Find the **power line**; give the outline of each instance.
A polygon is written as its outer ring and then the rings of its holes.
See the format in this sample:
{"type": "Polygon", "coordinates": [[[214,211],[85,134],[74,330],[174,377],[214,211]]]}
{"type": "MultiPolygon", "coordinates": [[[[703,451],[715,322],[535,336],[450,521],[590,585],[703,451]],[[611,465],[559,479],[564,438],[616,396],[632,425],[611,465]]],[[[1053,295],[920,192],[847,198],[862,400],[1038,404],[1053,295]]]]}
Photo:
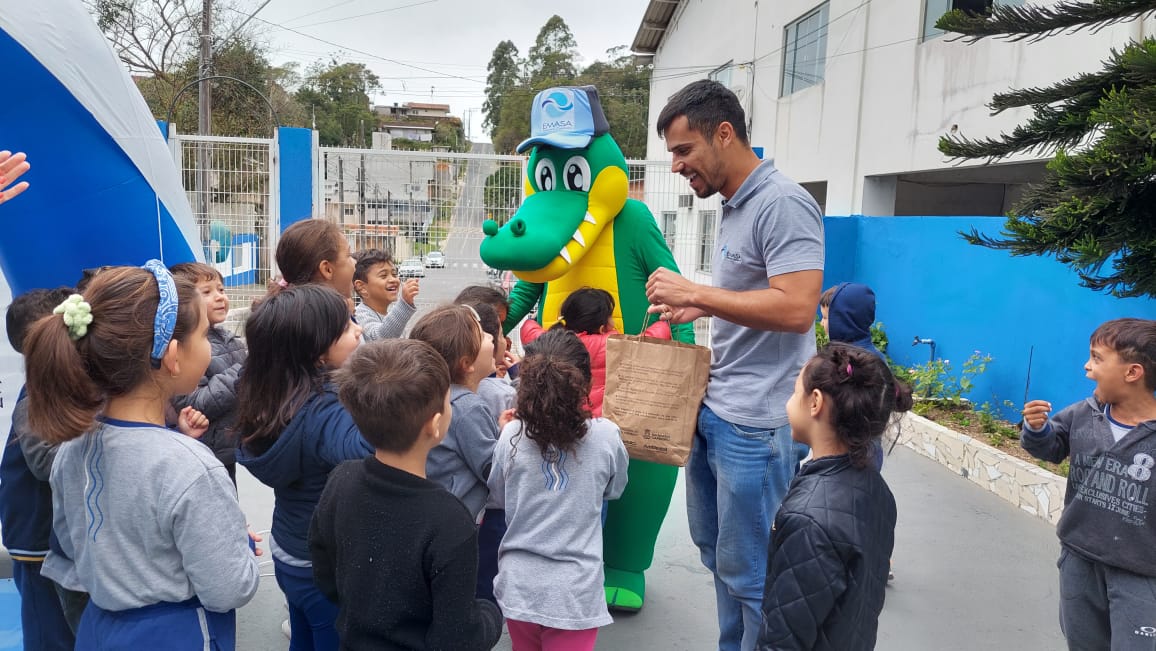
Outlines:
{"type": "Polygon", "coordinates": [[[284,22],[294,22],[300,19],[314,15],[356,2],[358,0],[345,0],[343,1],[305,13],[289,19],[284,22]]]}
{"type": "Polygon", "coordinates": [[[395,7],[342,18],[334,19],[302,25],[296,26],[302,28],[323,25],[350,20],[387,13],[403,9],[434,3],[439,0],[423,0],[423,1],[395,7]]]}
{"type": "MultiPolygon", "coordinates": [[[[456,78],[475,83],[484,83],[477,79],[431,69],[363,51],[336,43],[295,29],[263,19],[258,17],[254,19],[273,27],[278,28],[340,49],[349,51],[393,64],[414,69],[448,78],[456,78]]],[[[235,12],[242,13],[238,10],[229,8],[235,12]]]]}

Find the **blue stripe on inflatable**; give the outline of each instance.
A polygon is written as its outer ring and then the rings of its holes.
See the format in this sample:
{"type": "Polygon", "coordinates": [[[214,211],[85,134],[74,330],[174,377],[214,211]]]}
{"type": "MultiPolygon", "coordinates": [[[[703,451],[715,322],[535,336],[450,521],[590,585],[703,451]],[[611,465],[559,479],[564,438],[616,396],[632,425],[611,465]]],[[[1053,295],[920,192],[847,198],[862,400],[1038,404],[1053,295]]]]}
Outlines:
{"type": "MultiPolygon", "coordinates": [[[[126,154],[84,106],[45,68],[4,31],[0,29],[0,60],[5,61],[5,86],[19,90],[19,101],[0,102],[0,148],[26,152],[33,167],[25,177],[32,185],[29,191],[0,207],[0,266],[15,295],[33,288],[75,284],[84,268],[120,264],[139,265],[149,258],[162,257],[167,264],[195,260],[194,250],[149,184],[126,154]]],[[[156,137],[152,132],[140,137],[156,137]]]]}

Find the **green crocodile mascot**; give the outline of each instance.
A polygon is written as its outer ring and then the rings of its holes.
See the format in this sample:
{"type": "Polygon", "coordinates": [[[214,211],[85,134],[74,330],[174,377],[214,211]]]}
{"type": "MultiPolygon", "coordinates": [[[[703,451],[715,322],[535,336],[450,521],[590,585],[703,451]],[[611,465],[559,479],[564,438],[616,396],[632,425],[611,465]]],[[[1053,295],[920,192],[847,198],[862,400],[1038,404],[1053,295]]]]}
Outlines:
{"type": "MultiPolygon", "coordinates": [[[[644,325],[648,303],[644,288],[650,273],[661,267],[679,271],[649,209],[641,202],[628,198],[628,168],[621,150],[610,135],[595,86],[550,88],[536,95],[532,108],[532,137],[519,145],[518,152],[534,147],[527,164],[524,202],[504,227],[489,219],[485,224],[480,256],[489,267],[512,271],[520,280],[511,292],[506,331],[514,328],[537,304],[540,323],[555,324],[564,298],[581,287],[603,288],[615,297],[614,322],[621,333],[638,334],[644,325]]],[[[667,511],[679,469],[631,459],[627,489],[620,499],[610,502],[604,533],[605,586],[608,605],[619,610],[640,610],[645,598],[644,572],[652,563],[656,538],[667,511]]],[[[685,323],[672,328],[674,339],[694,344],[693,326],[685,323]]]]}

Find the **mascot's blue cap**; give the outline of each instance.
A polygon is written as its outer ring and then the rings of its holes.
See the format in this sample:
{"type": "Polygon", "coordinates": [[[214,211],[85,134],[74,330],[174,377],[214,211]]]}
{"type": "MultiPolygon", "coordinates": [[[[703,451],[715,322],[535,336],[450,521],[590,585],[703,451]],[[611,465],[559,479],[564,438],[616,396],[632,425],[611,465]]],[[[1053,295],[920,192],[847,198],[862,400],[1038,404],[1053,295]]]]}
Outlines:
{"type": "Polygon", "coordinates": [[[531,114],[531,137],[518,145],[517,149],[519,153],[537,145],[546,145],[562,149],[581,149],[587,147],[591,140],[609,131],[609,126],[602,109],[597,89],[592,85],[577,87],[554,87],[539,92],[534,99],[531,114]]]}

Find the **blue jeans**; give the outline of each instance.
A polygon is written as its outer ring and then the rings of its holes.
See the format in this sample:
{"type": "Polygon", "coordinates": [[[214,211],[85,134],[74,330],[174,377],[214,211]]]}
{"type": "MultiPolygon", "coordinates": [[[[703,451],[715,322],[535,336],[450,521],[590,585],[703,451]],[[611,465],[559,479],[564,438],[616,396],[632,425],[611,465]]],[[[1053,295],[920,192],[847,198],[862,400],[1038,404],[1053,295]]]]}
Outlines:
{"type": "Polygon", "coordinates": [[[761,605],[764,589],[771,524],[800,460],[805,454],[805,447],[792,441],[789,424],[774,429],[743,426],[724,421],[705,405],[700,409],[695,442],[686,467],[687,507],[691,537],[700,550],[702,562],[714,575],[720,631],[719,651],[751,651],[755,647],[761,619],[761,605]]]}
{"type": "Polygon", "coordinates": [[[336,620],[338,613],[338,606],[328,599],[315,585],[313,579],[312,568],[302,568],[289,565],[274,558],[274,569],[277,582],[286,597],[288,607],[291,632],[289,650],[294,651],[336,651],[339,647],[339,639],[336,627],[336,620]]]}

